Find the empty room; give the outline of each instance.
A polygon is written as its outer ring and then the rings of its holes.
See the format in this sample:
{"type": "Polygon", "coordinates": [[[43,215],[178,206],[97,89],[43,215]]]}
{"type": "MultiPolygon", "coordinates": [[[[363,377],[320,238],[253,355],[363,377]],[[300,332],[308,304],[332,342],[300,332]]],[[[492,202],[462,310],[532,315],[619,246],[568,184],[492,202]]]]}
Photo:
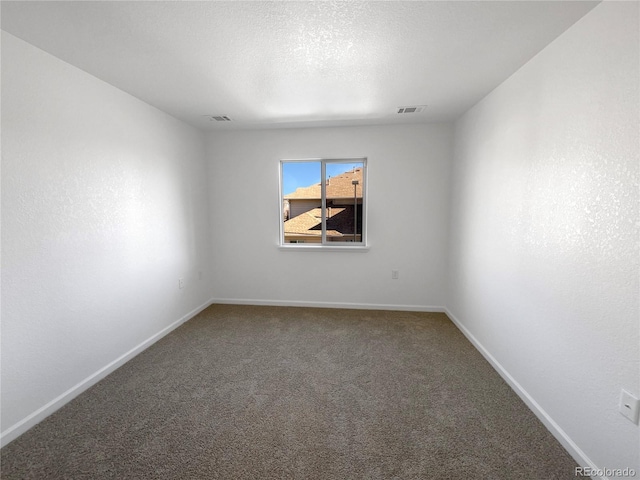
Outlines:
{"type": "Polygon", "coordinates": [[[626,478],[640,475],[640,8],[636,1],[1,1],[1,461],[1,479],[513,479],[626,478]]]}

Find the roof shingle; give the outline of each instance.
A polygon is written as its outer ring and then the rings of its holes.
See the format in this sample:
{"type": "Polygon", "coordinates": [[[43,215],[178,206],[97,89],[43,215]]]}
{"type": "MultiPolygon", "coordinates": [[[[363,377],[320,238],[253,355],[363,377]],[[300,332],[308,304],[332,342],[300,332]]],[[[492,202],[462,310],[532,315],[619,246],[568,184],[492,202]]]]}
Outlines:
{"type": "MultiPolygon", "coordinates": [[[[329,178],[326,187],[326,199],[349,198],[354,198],[354,186],[352,183],[353,180],[357,180],[356,193],[356,198],[362,198],[363,176],[363,168],[361,167],[329,178]]],[[[305,187],[299,187],[293,192],[284,196],[284,199],[321,199],[321,183],[305,187]]]]}
{"type": "MultiPolygon", "coordinates": [[[[314,208],[284,222],[284,231],[285,235],[298,235],[321,236],[321,208],[314,208]]],[[[347,206],[343,207],[327,207],[327,237],[338,237],[346,235],[353,235],[354,225],[354,206],[347,206]]],[[[361,206],[358,207],[358,218],[360,218],[362,213],[361,206]]],[[[358,222],[358,226],[357,233],[361,233],[361,222],[358,222]]]]}

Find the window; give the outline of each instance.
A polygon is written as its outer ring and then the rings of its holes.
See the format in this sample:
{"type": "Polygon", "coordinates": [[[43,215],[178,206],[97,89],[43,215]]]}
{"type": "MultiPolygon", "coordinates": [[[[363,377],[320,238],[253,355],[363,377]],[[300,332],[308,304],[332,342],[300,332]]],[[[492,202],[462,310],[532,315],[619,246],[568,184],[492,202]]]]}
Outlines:
{"type": "Polygon", "coordinates": [[[281,183],[281,245],[298,244],[317,246],[361,247],[366,245],[366,158],[347,159],[281,160],[281,183]]]}

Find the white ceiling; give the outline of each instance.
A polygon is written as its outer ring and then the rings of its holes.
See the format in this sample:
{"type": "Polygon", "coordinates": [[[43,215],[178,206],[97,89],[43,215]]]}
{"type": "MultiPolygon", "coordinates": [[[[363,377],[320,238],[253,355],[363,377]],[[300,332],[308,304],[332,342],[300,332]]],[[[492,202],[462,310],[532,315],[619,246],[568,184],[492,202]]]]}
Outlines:
{"type": "Polygon", "coordinates": [[[567,1],[384,1],[380,2],[328,1],[285,2],[273,1],[181,1],[1,2],[2,29],[111,84],[172,115],[202,129],[414,123],[452,120],[457,118],[595,6],[599,2],[567,1]],[[397,106],[428,105],[422,114],[396,115],[397,106]],[[229,115],[231,123],[210,122],[204,115],[229,115]]]}

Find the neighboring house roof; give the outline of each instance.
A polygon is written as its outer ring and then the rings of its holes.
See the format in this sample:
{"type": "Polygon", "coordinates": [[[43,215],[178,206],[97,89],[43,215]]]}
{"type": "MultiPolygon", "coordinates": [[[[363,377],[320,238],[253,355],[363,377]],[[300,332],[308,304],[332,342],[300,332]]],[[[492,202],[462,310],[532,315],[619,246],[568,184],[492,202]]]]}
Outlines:
{"type": "MultiPolygon", "coordinates": [[[[321,208],[315,208],[310,210],[284,222],[284,231],[285,235],[298,235],[321,236],[321,208]]],[[[353,235],[354,225],[354,211],[353,206],[348,206],[344,207],[331,207],[327,208],[327,237],[337,237],[345,235],[353,235]]],[[[361,233],[361,225],[358,225],[358,233],[361,233]]]]}
{"type": "MultiPolygon", "coordinates": [[[[354,198],[354,187],[352,183],[353,180],[358,180],[358,184],[356,188],[356,198],[362,198],[363,175],[363,168],[356,168],[355,170],[346,172],[329,178],[326,188],[326,199],[341,198],[354,198]]],[[[284,196],[284,199],[321,199],[321,183],[305,187],[299,187],[294,192],[284,196]]]]}

